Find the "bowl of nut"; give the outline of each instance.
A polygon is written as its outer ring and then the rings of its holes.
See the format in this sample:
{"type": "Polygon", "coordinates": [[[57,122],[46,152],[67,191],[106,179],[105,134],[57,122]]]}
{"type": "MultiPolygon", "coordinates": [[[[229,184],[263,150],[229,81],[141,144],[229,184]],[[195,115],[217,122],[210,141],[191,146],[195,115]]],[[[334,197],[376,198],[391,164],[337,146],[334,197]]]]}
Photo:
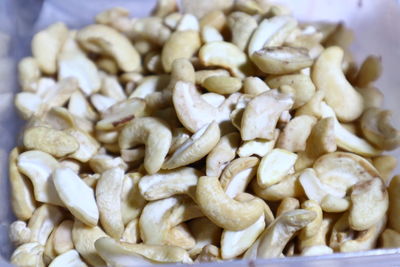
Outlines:
{"type": "Polygon", "coordinates": [[[395,0],[321,1],[224,0],[90,1],[34,0],[25,2],[8,0],[0,3],[0,76],[4,82],[0,87],[0,127],[4,135],[0,143],[1,168],[0,259],[1,266],[147,266],[152,264],[214,266],[340,266],[348,264],[355,266],[393,266],[400,261],[400,178],[398,165],[400,140],[400,110],[398,106],[400,77],[397,73],[400,51],[400,4],[395,0]]]}

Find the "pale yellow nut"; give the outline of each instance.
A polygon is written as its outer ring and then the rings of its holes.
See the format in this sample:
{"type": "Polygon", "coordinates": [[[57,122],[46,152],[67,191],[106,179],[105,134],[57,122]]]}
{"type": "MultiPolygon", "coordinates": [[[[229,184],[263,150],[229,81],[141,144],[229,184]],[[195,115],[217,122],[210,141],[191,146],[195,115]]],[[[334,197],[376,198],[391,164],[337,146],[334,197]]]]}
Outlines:
{"type": "Polygon", "coordinates": [[[122,86],[121,85],[118,81],[116,76],[111,76],[106,74],[102,72],[100,72],[101,82],[100,93],[106,96],[113,98],[118,101],[121,101],[126,100],[127,97],[122,86]]]}
{"type": "Polygon", "coordinates": [[[126,72],[138,70],[140,63],[140,59],[139,55],[136,50],[130,42],[128,38],[123,35],[112,28],[104,25],[94,24],[95,25],[90,25],[78,31],[76,38],[79,43],[86,49],[92,52],[99,53],[103,53],[107,55],[112,57],[117,63],[120,69],[126,72]]]}
{"type": "Polygon", "coordinates": [[[178,31],[173,33],[166,42],[163,47],[161,55],[161,59],[164,69],[168,74],[171,70],[173,61],[179,58],[186,58],[188,59],[195,54],[198,49],[199,49],[201,44],[200,40],[200,36],[198,31],[188,30],[190,31],[178,31]]]}
{"type": "Polygon", "coordinates": [[[27,151],[19,155],[17,165],[20,172],[25,175],[31,180],[33,187],[34,196],[36,200],[41,202],[48,203],[56,205],[63,206],[62,202],[57,194],[55,189],[54,184],[51,178],[52,173],[59,165],[56,159],[50,155],[44,152],[36,150],[27,151]]]}
{"type": "Polygon", "coordinates": [[[254,52],[261,49],[265,47],[276,46],[281,46],[287,37],[290,33],[297,25],[297,21],[293,18],[289,16],[277,16],[270,19],[264,19],[259,25],[254,32],[250,40],[248,47],[248,55],[252,56],[254,52]]]}
{"type": "Polygon", "coordinates": [[[327,246],[327,235],[330,230],[331,230],[333,223],[333,218],[328,216],[324,217],[318,230],[314,235],[308,238],[300,239],[299,242],[299,248],[302,252],[308,248],[318,246],[327,246]]]}
{"type": "Polygon", "coordinates": [[[79,253],[75,250],[72,249],[58,256],[54,259],[52,261],[49,265],[49,267],[61,267],[66,266],[83,267],[87,267],[87,265],[83,262],[79,256],[79,253]]]}
{"type": "Polygon", "coordinates": [[[288,95],[281,94],[274,90],[271,90],[260,94],[251,100],[245,109],[241,121],[241,136],[244,141],[251,140],[256,138],[273,139],[275,127],[282,112],[291,108],[293,101],[288,95]]]}
{"type": "Polygon", "coordinates": [[[170,229],[167,239],[168,239],[168,245],[173,246],[181,247],[182,248],[188,250],[192,249],[195,245],[196,242],[189,229],[186,223],[182,223],[170,229]]]}
{"type": "Polygon", "coordinates": [[[257,20],[250,15],[243,12],[233,12],[228,16],[227,23],[229,28],[232,35],[232,39],[231,42],[237,46],[237,47],[243,51],[245,51],[250,40],[252,34],[257,27],[257,20]]]}
{"type": "Polygon", "coordinates": [[[18,73],[19,83],[24,91],[30,91],[35,92],[34,84],[38,81],[41,75],[41,71],[40,71],[38,63],[36,59],[32,57],[26,57],[22,59],[21,59],[19,63],[18,64],[18,73]]]}
{"type": "Polygon", "coordinates": [[[96,190],[96,198],[99,214],[100,212],[100,221],[105,231],[112,237],[118,239],[122,236],[124,229],[124,225],[122,217],[121,202],[121,195],[123,183],[124,175],[124,170],[117,168],[112,168],[102,173],[101,177],[97,183],[96,190]]]}
{"type": "Polygon", "coordinates": [[[314,220],[312,221],[302,229],[299,238],[303,240],[311,237],[317,234],[320,228],[321,228],[323,217],[323,212],[320,206],[316,201],[312,200],[308,200],[304,202],[303,202],[301,206],[301,208],[306,210],[313,211],[315,212],[316,216],[314,220]]]}
{"type": "Polygon", "coordinates": [[[47,74],[55,74],[57,70],[56,60],[59,53],[63,44],[66,39],[68,34],[68,30],[64,23],[59,22],[49,26],[49,27],[35,34],[32,40],[32,52],[33,56],[36,60],[41,70],[42,71],[47,74]]]}
{"type": "Polygon", "coordinates": [[[146,175],[141,178],[138,184],[139,189],[141,194],[145,199],[149,201],[161,199],[165,198],[170,197],[176,194],[186,194],[190,196],[194,196],[195,188],[197,184],[198,179],[202,174],[201,172],[193,168],[187,167],[183,167],[168,171],[159,171],[158,173],[151,175],[146,175]]]}
{"type": "Polygon", "coordinates": [[[121,157],[113,157],[109,155],[105,154],[98,154],[89,160],[89,165],[95,173],[100,173],[100,174],[109,169],[117,167],[125,170],[128,168],[127,164],[123,161],[121,157]]]}
{"type": "Polygon", "coordinates": [[[231,94],[239,91],[242,87],[242,83],[240,79],[239,78],[222,76],[213,76],[208,78],[203,82],[202,86],[206,88],[208,91],[220,94],[231,94]]]}
{"type": "Polygon", "coordinates": [[[102,57],[98,59],[95,62],[98,69],[108,73],[109,74],[113,75],[117,75],[118,73],[118,67],[116,62],[112,59],[108,57],[102,57]]]}
{"type": "Polygon", "coordinates": [[[22,175],[18,169],[17,161],[20,154],[20,148],[16,147],[10,152],[9,157],[9,178],[11,189],[11,203],[12,209],[16,217],[20,220],[28,220],[36,208],[32,185],[28,183],[28,178],[22,175]]]}
{"type": "Polygon", "coordinates": [[[167,86],[170,79],[169,75],[149,75],[151,76],[147,76],[140,80],[139,84],[129,96],[129,98],[145,98],[152,93],[159,91],[163,89],[167,86]]]}
{"type": "Polygon", "coordinates": [[[257,198],[248,201],[240,202],[233,199],[226,195],[221,186],[217,177],[211,177],[204,176],[199,179],[196,191],[196,199],[203,213],[213,222],[224,229],[236,231],[245,229],[255,222],[262,215],[264,208],[264,202],[257,198]]]}
{"type": "Polygon", "coordinates": [[[213,42],[203,45],[199,51],[199,58],[201,62],[204,66],[221,67],[228,69],[234,76],[239,78],[243,78],[250,75],[254,72],[254,68],[245,53],[238,48],[238,47],[231,43],[221,41],[219,42],[213,42]]]}
{"type": "Polygon", "coordinates": [[[199,31],[200,29],[199,21],[198,20],[194,15],[190,14],[184,14],[180,20],[176,27],[176,31],[183,31],[190,30],[199,31]]]}
{"type": "Polygon", "coordinates": [[[314,85],[314,90],[311,97],[304,105],[297,109],[295,115],[297,116],[304,115],[308,115],[313,116],[317,118],[321,118],[322,114],[322,104],[325,93],[324,92],[320,90],[315,92],[315,87],[314,85]]]}
{"type": "Polygon", "coordinates": [[[185,249],[173,246],[148,245],[146,244],[133,244],[116,241],[108,237],[104,237],[97,240],[95,243],[96,250],[107,263],[113,266],[124,266],[145,265],[156,262],[159,263],[192,263],[192,261],[185,249]]]}
{"type": "Polygon", "coordinates": [[[397,232],[391,229],[387,228],[388,229],[385,229],[381,235],[382,247],[385,248],[396,248],[400,247],[400,233],[397,232]]]}
{"type": "Polygon", "coordinates": [[[223,31],[225,26],[226,26],[227,20],[226,16],[224,12],[220,10],[214,10],[210,12],[201,17],[200,22],[200,26],[203,27],[210,26],[216,29],[220,32],[223,31]]]}
{"type": "Polygon", "coordinates": [[[189,251],[190,256],[193,257],[201,253],[202,248],[209,244],[213,244],[215,245],[219,243],[221,239],[221,233],[222,229],[217,226],[205,217],[199,217],[201,218],[191,220],[187,224],[193,235],[196,241],[195,246],[191,249],[189,251]]]}
{"type": "Polygon", "coordinates": [[[72,239],[72,235],[73,221],[69,220],[65,220],[54,230],[54,234],[53,241],[54,251],[59,255],[64,253],[74,248],[73,242],[72,239]]]}
{"type": "Polygon", "coordinates": [[[385,215],[389,205],[389,198],[385,186],[380,178],[375,178],[370,180],[361,181],[353,186],[351,195],[350,195],[352,206],[350,207],[349,218],[349,224],[351,228],[357,231],[362,231],[367,229],[378,223],[385,215]]]}
{"type": "Polygon", "coordinates": [[[110,97],[104,96],[100,94],[94,94],[90,96],[90,101],[91,103],[97,111],[101,113],[102,112],[106,110],[117,102],[116,100],[110,97]]]}
{"type": "Polygon", "coordinates": [[[30,241],[31,237],[31,231],[27,226],[27,224],[23,221],[17,220],[10,224],[9,228],[9,232],[8,237],[9,235],[10,240],[15,246],[19,246],[30,241]]]}
{"type": "Polygon", "coordinates": [[[230,76],[229,72],[227,70],[223,69],[215,69],[213,70],[199,70],[195,72],[195,83],[200,85],[208,78],[214,76],[230,76]]]}
{"type": "Polygon", "coordinates": [[[202,27],[201,32],[201,37],[204,43],[208,43],[216,41],[222,41],[224,40],[222,35],[218,32],[218,30],[211,26],[207,26],[209,25],[202,27]]]}
{"type": "Polygon", "coordinates": [[[378,56],[370,55],[365,59],[360,68],[355,79],[355,83],[357,87],[359,87],[363,88],[375,81],[379,78],[382,72],[382,58],[378,56]]]}
{"type": "Polygon", "coordinates": [[[220,251],[220,249],[216,246],[211,244],[207,244],[209,245],[204,246],[201,251],[200,253],[195,260],[195,262],[201,262],[199,263],[208,262],[217,262],[221,260],[220,251]]]}
{"type": "Polygon", "coordinates": [[[54,206],[48,204],[44,204],[37,209],[36,209],[28,223],[28,227],[31,231],[30,242],[38,242],[44,246],[48,240],[49,236],[55,227],[61,222],[63,215],[62,211],[58,208],[54,206]]]}
{"type": "Polygon", "coordinates": [[[313,63],[313,60],[309,57],[307,49],[290,47],[282,46],[284,47],[267,47],[256,51],[251,55],[251,59],[259,69],[265,73],[270,74],[286,74],[294,72],[304,68],[310,67],[313,63]]]}
{"type": "Polygon", "coordinates": [[[342,71],[340,65],[343,58],[343,50],[338,47],[330,47],[325,49],[316,61],[313,68],[312,74],[312,78],[317,88],[325,92],[325,100],[334,110],[339,120],[346,122],[352,121],[358,118],[361,114],[363,110],[363,98],[353,87],[347,80],[342,71]]]}
{"type": "Polygon", "coordinates": [[[237,0],[235,3],[235,9],[239,10],[246,13],[250,15],[266,14],[270,13],[273,6],[269,2],[265,1],[251,0],[237,0]]]}
{"type": "Polygon", "coordinates": [[[159,52],[151,51],[150,52],[146,54],[144,60],[144,64],[147,70],[152,73],[158,73],[156,74],[162,73],[164,72],[161,61],[161,55],[159,52]]]}
{"type": "Polygon", "coordinates": [[[162,19],[158,17],[146,17],[142,18],[135,18],[131,28],[128,32],[130,39],[135,40],[145,40],[149,43],[158,46],[165,44],[165,43],[171,35],[170,29],[162,23],[162,19]]]}
{"type": "Polygon", "coordinates": [[[162,120],[150,117],[145,117],[141,118],[138,118],[128,123],[121,131],[119,137],[119,145],[121,149],[125,149],[139,145],[145,144],[146,148],[144,163],[146,170],[149,174],[154,174],[160,169],[168,152],[170,145],[171,145],[172,135],[171,131],[168,125],[162,120]]]}
{"type": "Polygon", "coordinates": [[[63,202],[67,209],[78,219],[89,226],[96,226],[99,218],[99,211],[97,207],[93,189],[86,185],[81,179],[78,175],[68,168],[57,168],[53,173],[53,181],[57,192],[60,198],[63,202]]]}
{"type": "Polygon", "coordinates": [[[43,258],[44,246],[40,244],[37,242],[29,242],[31,243],[26,243],[16,248],[12,255],[11,254],[10,263],[17,266],[36,267],[44,267],[45,265],[43,261],[43,258]]]}
{"type": "Polygon", "coordinates": [[[196,17],[201,18],[211,12],[216,10],[220,11],[224,11],[224,12],[229,10],[233,7],[234,1],[232,0],[206,0],[201,2],[197,2],[189,0],[185,0],[183,1],[182,2],[182,11],[186,13],[190,13],[195,15],[196,17]]]}
{"type": "Polygon", "coordinates": [[[307,156],[314,159],[326,153],[335,152],[337,148],[335,137],[334,119],[329,117],[320,120],[315,124],[310,133],[309,137],[306,142],[306,152],[307,156]]]}
{"type": "Polygon", "coordinates": [[[53,242],[55,234],[55,231],[53,230],[48,238],[46,243],[44,247],[43,260],[45,264],[49,264],[57,255],[54,249],[54,242],[53,242]]]}
{"type": "Polygon", "coordinates": [[[87,226],[79,221],[80,220],[75,220],[73,227],[72,233],[72,237],[75,249],[85,261],[94,266],[103,266],[106,264],[103,260],[98,254],[95,247],[95,241],[102,237],[107,237],[107,234],[103,232],[103,230],[99,226],[91,227],[87,226]]]}
{"type": "Polygon", "coordinates": [[[17,94],[16,94],[14,102],[18,112],[21,117],[26,120],[30,118],[34,115],[38,115],[42,109],[43,103],[42,99],[37,95],[31,92],[21,92],[17,94]]]}
{"type": "Polygon", "coordinates": [[[378,108],[370,108],[365,110],[361,118],[360,124],[362,132],[365,137],[369,141],[375,146],[380,149],[387,150],[393,150],[400,146],[400,131],[395,128],[391,121],[391,111],[378,108]]]}
{"type": "MultiPolygon", "coordinates": [[[[167,15],[163,18],[163,23],[167,26],[172,30],[175,30],[179,22],[183,15],[181,13],[177,12],[173,12],[167,15]]],[[[175,2],[175,0],[170,0],[173,1],[175,2]]]]}
{"type": "Polygon", "coordinates": [[[81,162],[88,162],[97,152],[100,147],[100,144],[91,135],[84,131],[72,128],[65,130],[66,133],[74,137],[78,141],[79,145],[79,149],[73,153],[68,156],[81,162]]]}
{"type": "Polygon", "coordinates": [[[263,157],[257,170],[257,181],[260,187],[265,188],[278,183],[288,174],[290,170],[294,165],[297,158],[297,154],[281,149],[274,149],[263,157]]]}
{"type": "Polygon", "coordinates": [[[173,12],[177,10],[178,6],[177,5],[176,0],[158,0],[155,8],[152,13],[154,15],[160,17],[164,17],[173,12]]]}
{"type": "Polygon", "coordinates": [[[98,115],[97,114],[89,103],[85,96],[79,91],[75,91],[71,96],[68,102],[68,111],[73,115],[88,119],[89,120],[96,120],[98,115]]]}
{"type": "Polygon", "coordinates": [[[206,156],[216,145],[220,139],[220,130],[216,122],[212,122],[212,123],[205,125],[201,128],[186,141],[170,156],[166,159],[161,168],[168,170],[173,169],[187,165],[197,161],[206,156]]]}
{"type": "Polygon", "coordinates": [[[56,130],[50,128],[42,127],[33,127],[26,130],[24,134],[24,146],[29,149],[35,149],[43,151],[48,153],[57,157],[61,157],[67,155],[76,151],[79,149],[79,144],[74,137],[62,131],[56,130]]]}
{"type": "Polygon", "coordinates": [[[247,94],[255,96],[262,93],[267,91],[270,90],[269,86],[263,81],[260,78],[256,77],[246,77],[243,82],[243,90],[244,94],[247,94]]]}
{"type": "Polygon", "coordinates": [[[301,256],[316,256],[332,254],[333,252],[332,248],[329,247],[325,245],[320,245],[318,246],[310,246],[303,249],[301,253],[301,256]]]}
{"type": "Polygon", "coordinates": [[[253,155],[257,155],[258,156],[263,157],[269,153],[274,148],[276,141],[276,140],[279,136],[279,130],[276,130],[274,134],[274,139],[272,140],[261,139],[257,139],[246,141],[244,141],[237,151],[237,154],[241,157],[245,157],[253,155]]]}
{"type": "Polygon", "coordinates": [[[105,11],[98,13],[95,17],[95,19],[96,23],[108,25],[112,26],[112,22],[120,17],[128,17],[129,15],[129,10],[126,9],[121,7],[112,7],[114,8],[106,9],[105,11]]]}
{"type": "Polygon", "coordinates": [[[129,222],[126,226],[123,234],[120,240],[120,241],[134,244],[138,243],[139,240],[140,242],[140,237],[139,220],[136,218],[129,222]]]}
{"type": "Polygon", "coordinates": [[[329,212],[334,213],[338,212],[338,213],[347,211],[350,207],[351,203],[348,198],[341,198],[328,194],[322,198],[320,205],[321,205],[321,209],[325,212],[329,212]]]}
{"type": "Polygon", "coordinates": [[[120,151],[121,155],[121,158],[126,162],[135,162],[143,160],[143,159],[145,155],[145,149],[142,147],[138,147],[140,148],[130,149],[125,149],[120,151]]]}
{"type": "Polygon", "coordinates": [[[383,155],[372,158],[372,163],[379,173],[381,178],[385,181],[387,185],[389,180],[392,176],[392,173],[395,169],[397,165],[397,158],[393,156],[389,155],[383,155]]]}
{"type": "Polygon", "coordinates": [[[122,187],[121,198],[121,208],[122,218],[125,225],[132,220],[137,218],[140,214],[144,206],[146,205],[147,201],[141,196],[138,184],[142,176],[139,172],[133,172],[125,174],[125,175],[122,187]]]}
{"type": "Polygon", "coordinates": [[[286,212],[295,210],[300,208],[300,201],[295,198],[289,197],[285,197],[280,203],[276,210],[276,214],[275,212],[276,217],[278,217],[282,214],[286,212]]]}

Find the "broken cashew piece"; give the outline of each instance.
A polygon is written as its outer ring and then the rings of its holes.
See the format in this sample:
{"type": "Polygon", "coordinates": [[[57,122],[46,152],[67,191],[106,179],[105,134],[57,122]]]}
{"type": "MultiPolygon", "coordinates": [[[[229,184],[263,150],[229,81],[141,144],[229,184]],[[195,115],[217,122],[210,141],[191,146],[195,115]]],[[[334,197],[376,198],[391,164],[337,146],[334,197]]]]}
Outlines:
{"type": "Polygon", "coordinates": [[[52,205],[44,204],[37,209],[36,209],[28,223],[28,227],[31,231],[30,242],[38,242],[45,247],[46,241],[47,243],[48,238],[53,230],[61,221],[63,216],[62,211],[57,207],[52,205]]]}
{"type": "Polygon", "coordinates": [[[218,177],[201,176],[199,179],[196,191],[196,199],[203,213],[212,221],[219,226],[225,229],[235,231],[242,230],[248,227],[257,221],[264,211],[264,202],[257,198],[242,202],[237,201],[227,196],[223,190],[218,180],[218,177]]]}
{"type": "Polygon", "coordinates": [[[9,236],[10,240],[15,246],[19,246],[25,243],[28,243],[31,239],[31,231],[27,226],[27,224],[23,221],[18,220],[9,225],[9,236]]]}
{"type": "Polygon", "coordinates": [[[79,253],[75,250],[73,249],[61,254],[54,259],[52,261],[49,265],[49,267],[61,267],[66,266],[83,267],[87,267],[87,265],[83,262],[79,256],[79,253]]]}

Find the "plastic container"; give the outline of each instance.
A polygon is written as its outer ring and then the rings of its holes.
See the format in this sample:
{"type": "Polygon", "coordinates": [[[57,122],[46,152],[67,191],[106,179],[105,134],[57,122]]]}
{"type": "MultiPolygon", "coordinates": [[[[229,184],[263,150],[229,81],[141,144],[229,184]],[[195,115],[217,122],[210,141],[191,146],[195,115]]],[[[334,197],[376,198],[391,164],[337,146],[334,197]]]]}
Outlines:
{"type": "MultiPolygon", "coordinates": [[[[9,201],[8,164],[8,153],[17,142],[18,134],[23,124],[15,112],[13,105],[13,95],[19,90],[16,80],[16,63],[21,57],[30,55],[30,43],[33,33],[56,21],[62,21],[72,28],[80,27],[86,24],[92,23],[94,15],[103,10],[113,6],[122,6],[128,8],[133,16],[144,16],[150,11],[155,1],[147,0],[116,0],[112,1],[104,0],[1,0],[0,6],[0,176],[0,266],[10,266],[7,261],[13,248],[8,239],[8,225],[14,220],[9,201]]],[[[382,77],[375,85],[385,93],[385,100],[384,107],[393,110],[393,119],[396,125],[400,126],[400,108],[398,102],[400,98],[400,0],[395,0],[282,0],[277,2],[284,3],[292,9],[295,16],[302,21],[344,21],[347,26],[354,30],[356,37],[352,48],[356,61],[361,62],[368,54],[382,55],[384,71],[382,77]]],[[[400,249],[381,249],[358,253],[336,254],[326,256],[310,257],[303,257],[250,261],[239,261],[220,263],[205,264],[201,266],[282,266],[361,266],[400,266],[400,249]]],[[[400,150],[392,153],[400,160],[400,150]]]]}

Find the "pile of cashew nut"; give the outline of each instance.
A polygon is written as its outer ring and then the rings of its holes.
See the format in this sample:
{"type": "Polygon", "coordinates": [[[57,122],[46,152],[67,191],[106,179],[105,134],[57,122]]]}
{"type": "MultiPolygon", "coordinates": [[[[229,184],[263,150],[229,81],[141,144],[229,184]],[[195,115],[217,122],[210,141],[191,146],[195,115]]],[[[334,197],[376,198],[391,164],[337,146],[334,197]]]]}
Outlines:
{"type": "Polygon", "coordinates": [[[38,32],[32,39],[32,56],[21,59],[18,68],[22,91],[15,96],[15,106],[27,123],[21,135],[19,144],[10,154],[11,203],[17,220],[10,225],[10,238],[16,247],[10,262],[18,266],[132,266],[151,263],[187,263],[212,261],[318,255],[393,247],[400,247],[400,176],[391,177],[396,165],[396,158],[382,153],[400,146],[400,132],[391,125],[390,112],[382,109],[383,94],[372,84],[381,74],[380,57],[370,56],[358,67],[354,62],[348,49],[353,34],[341,24],[315,23],[299,23],[285,7],[262,0],[183,0],[179,8],[175,0],[160,0],[149,18],[132,18],[126,9],[112,8],[97,15],[94,24],[75,30],[60,22],[38,32]]]}

